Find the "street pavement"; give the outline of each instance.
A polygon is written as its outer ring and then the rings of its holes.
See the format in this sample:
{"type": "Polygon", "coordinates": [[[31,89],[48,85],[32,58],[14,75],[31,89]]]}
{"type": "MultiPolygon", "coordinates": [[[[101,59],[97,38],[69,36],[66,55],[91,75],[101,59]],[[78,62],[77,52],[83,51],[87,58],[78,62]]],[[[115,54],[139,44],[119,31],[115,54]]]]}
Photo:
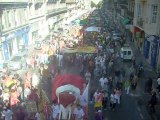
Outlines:
{"type": "MultiPolygon", "coordinates": [[[[105,118],[105,120],[152,120],[152,119],[156,120],[160,120],[160,106],[158,105],[156,106],[157,110],[156,114],[153,115],[153,117],[150,116],[147,110],[146,106],[148,101],[150,97],[150,95],[146,93],[144,93],[144,86],[146,81],[148,77],[150,77],[154,78],[154,85],[156,85],[156,73],[152,69],[140,52],[135,46],[133,42],[131,42],[129,36],[127,38],[127,43],[129,43],[132,49],[136,59],[137,63],[139,63],[143,61],[144,69],[144,73],[142,77],[140,79],[140,81],[139,81],[135,92],[128,95],[123,92],[122,95],[121,104],[118,106],[117,106],[115,111],[113,111],[108,108],[107,110],[103,111],[103,114],[105,118]]],[[[43,88],[50,100],[51,100],[52,86],[52,85],[51,81],[49,81],[43,80],[45,81],[41,82],[43,88]]],[[[63,74],[68,73],[75,74],[79,74],[80,72],[80,70],[78,66],[69,66],[65,68],[61,68],[63,69],[63,74]]],[[[127,72],[131,65],[131,62],[122,62],[121,60],[117,60],[116,64],[116,68],[120,68],[119,69],[123,67],[127,72]]],[[[92,81],[91,79],[91,86],[89,95],[95,91],[98,87],[99,82],[98,81],[93,79],[92,81]]],[[[89,101],[89,120],[94,120],[94,109],[93,105],[91,101],[89,101]]],[[[20,74],[20,76],[23,76],[26,71],[28,71],[28,69],[23,69],[16,72],[20,74]]],[[[117,48],[118,50],[121,48],[117,48]]],[[[55,64],[57,63],[52,63],[55,64]]]]}
{"type": "MultiPolygon", "coordinates": [[[[110,110],[108,104],[108,109],[102,112],[105,118],[105,120],[160,120],[160,105],[157,105],[156,108],[156,113],[151,116],[147,110],[147,103],[150,98],[150,94],[146,93],[144,93],[144,89],[145,83],[148,77],[150,77],[154,79],[153,87],[154,86],[155,88],[156,84],[156,78],[157,76],[155,72],[146,61],[142,54],[140,52],[134,45],[135,44],[131,42],[129,37],[127,37],[127,43],[130,44],[131,47],[135,56],[137,64],[141,62],[143,62],[144,68],[144,72],[138,83],[136,90],[137,91],[132,92],[128,95],[123,91],[122,95],[121,104],[117,106],[115,111],[110,110]]],[[[131,62],[122,62],[121,60],[117,60],[116,63],[116,67],[114,68],[118,68],[121,69],[122,67],[124,68],[126,72],[128,72],[130,67],[131,67],[131,62]]],[[[89,107],[90,113],[89,111],[90,120],[94,120],[94,115],[93,117],[94,112],[94,108],[92,103],[91,101],[89,107]]],[[[91,86],[94,86],[94,90],[95,90],[99,87],[95,86],[95,85],[99,84],[98,80],[94,80],[91,82],[91,86]]],[[[119,48],[120,49],[119,47],[117,50],[117,52],[119,48]]]]}

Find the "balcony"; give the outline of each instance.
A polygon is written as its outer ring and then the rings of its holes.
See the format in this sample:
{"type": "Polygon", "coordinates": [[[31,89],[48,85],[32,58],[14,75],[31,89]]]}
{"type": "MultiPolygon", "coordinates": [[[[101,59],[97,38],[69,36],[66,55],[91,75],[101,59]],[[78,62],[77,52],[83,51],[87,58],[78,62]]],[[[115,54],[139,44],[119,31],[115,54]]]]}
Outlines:
{"type": "Polygon", "coordinates": [[[48,6],[47,9],[47,15],[57,14],[63,12],[67,11],[67,9],[66,4],[62,3],[64,4],[58,4],[60,5],[56,4],[52,5],[53,6],[48,6]]]}
{"type": "Polygon", "coordinates": [[[147,0],[141,0],[141,2],[147,2],[147,0]]]}
{"type": "Polygon", "coordinates": [[[28,0],[0,0],[0,4],[4,4],[17,3],[28,3],[28,0]]]}
{"type": "Polygon", "coordinates": [[[127,16],[134,17],[134,12],[128,11],[127,12],[127,16]]]}
{"type": "Polygon", "coordinates": [[[138,26],[143,29],[144,27],[144,22],[142,18],[138,18],[140,19],[137,19],[137,26],[138,26]]]}

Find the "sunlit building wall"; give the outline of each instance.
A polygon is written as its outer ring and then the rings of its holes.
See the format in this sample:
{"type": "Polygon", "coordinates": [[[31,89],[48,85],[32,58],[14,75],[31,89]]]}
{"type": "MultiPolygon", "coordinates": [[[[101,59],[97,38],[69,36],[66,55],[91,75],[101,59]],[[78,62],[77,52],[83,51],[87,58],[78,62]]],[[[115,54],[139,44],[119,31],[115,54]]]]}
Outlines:
{"type": "Polygon", "coordinates": [[[12,56],[16,54],[22,49],[26,46],[28,46],[28,34],[29,30],[28,21],[27,2],[29,1],[25,0],[0,0],[0,4],[1,28],[1,47],[4,61],[5,60],[7,60],[12,56]]]}
{"type": "Polygon", "coordinates": [[[47,1],[46,2],[46,20],[48,24],[49,34],[53,34],[55,32],[60,28],[62,28],[62,23],[64,18],[65,20],[65,13],[67,13],[67,8],[66,4],[64,0],[49,0],[47,1]]]}
{"type": "Polygon", "coordinates": [[[160,48],[159,44],[160,38],[159,34],[160,16],[160,4],[159,0],[135,0],[135,5],[134,18],[134,22],[135,30],[134,28],[135,36],[135,43],[140,49],[146,59],[152,67],[157,69],[160,64],[160,54],[159,48],[160,48]]]}
{"type": "Polygon", "coordinates": [[[45,2],[42,0],[30,0],[28,3],[28,14],[29,12],[28,16],[30,29],[29,34],[29,44],[33,44],[34,42],[35,41],[42,38],[41,31],[43,29],[45,21],[45,2]]]}

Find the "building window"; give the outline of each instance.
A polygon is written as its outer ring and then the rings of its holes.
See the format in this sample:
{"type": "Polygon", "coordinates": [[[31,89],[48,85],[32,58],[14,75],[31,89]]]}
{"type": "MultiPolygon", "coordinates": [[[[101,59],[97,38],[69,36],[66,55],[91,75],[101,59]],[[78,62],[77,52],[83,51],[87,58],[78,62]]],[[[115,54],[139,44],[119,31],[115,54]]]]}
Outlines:
{"type": "Polygon", "coordinates": [[[158,10],[158,6],[156,5],[152,5],[151,9],[152,13],[151,20],[152,23],[156,23],[157,15],[158,10]]]}
{"type": "Polygon", "coordinates": [[[136,12],[137,14],[137,18],[141,18],[141,15],[142,9],[140,4],[137,4],[137,12],[136,12]]]}
{"type": "Polygon", "coordinates": [[[6,27],[6,23],[7,25],[6,21],[7,23],[5,15],[3,12],[2,19],[2,29],[3,31],[6,27]]]}
{"type": "Polygon", "coordinates": [[[28,17],[27,13],[27,9],[24,9],[25,17],[25,24],[27,21],[28,17]]]}

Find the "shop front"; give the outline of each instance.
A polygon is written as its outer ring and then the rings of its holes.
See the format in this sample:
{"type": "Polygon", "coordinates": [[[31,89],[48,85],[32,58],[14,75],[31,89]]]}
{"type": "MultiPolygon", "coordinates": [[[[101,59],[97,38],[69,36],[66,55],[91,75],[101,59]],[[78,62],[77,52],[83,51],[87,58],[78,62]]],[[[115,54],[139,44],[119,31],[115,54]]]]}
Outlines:
{"type": "Polygon", "coordinates": [[[24,48],[28,46],[28,37],[29,27],[25,27],[27,28],[23,28],[13,32],[11,32],[3,36],[2,37],[2,46],[3,56],[4,60],[9,60],[10,57],[16,54],[24,48]]]}
{"type": "Polygon", "coordinates": [[[135,44],[142,53],[143,53],[144,44],[145,34],[143,30],[135,26],[134,25],[134,29],[133,40],[135,44]]]}
{"type": "Polygon", "coordinates": [[[144,48],[144,52],[143,50],[144,56],[153,68],[156,68],[157,64],[158,57],[159,51],[158,52],[159,48],[159,45],[160,41],[159,43],[160,38],[158,36],[154,35],[149,35],[145,37],[144,48]]]}

